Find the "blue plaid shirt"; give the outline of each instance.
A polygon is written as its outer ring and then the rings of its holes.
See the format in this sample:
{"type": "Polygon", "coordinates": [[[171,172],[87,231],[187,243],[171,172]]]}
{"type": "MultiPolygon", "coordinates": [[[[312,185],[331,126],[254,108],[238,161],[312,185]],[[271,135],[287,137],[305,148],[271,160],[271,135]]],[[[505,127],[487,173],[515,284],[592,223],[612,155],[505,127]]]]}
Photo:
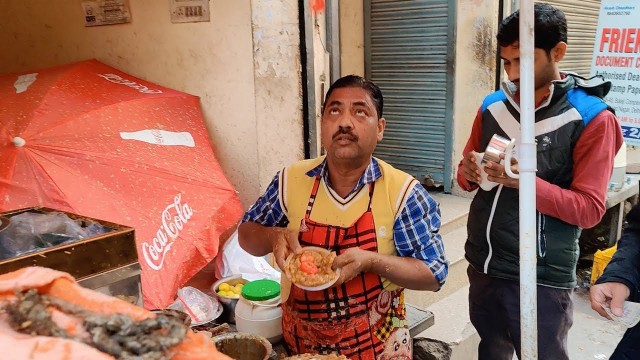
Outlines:
{"type": "MultiPolygon", "coordinates": [[[[421,185],[417,184],[409,193],[405,204],[394,223],[394,240],[396,249],[399,255],[405,257],[413,257],[422,261],[430,268],[440,285],[444,284],[448,271],[448,262],[445,258],[444,248],[439,231],[441,224],[441,218],[439,206],[421,185]]],[[[289,222],[280,205],[279,196],[279,174],[277,174],[272,181],[265,192],[250,208],[243,217],[242,222],[249,221],[272,227],[285,227],[289,222]]],[[[378,163],[373,157],[371,162],[349,195],[359,190],[362,186],[375,181],[382,176],[378,163]]],[[[322,176],[327,185],[331,186],[325,161],[306,173],[309,177],[322,176]]]]}

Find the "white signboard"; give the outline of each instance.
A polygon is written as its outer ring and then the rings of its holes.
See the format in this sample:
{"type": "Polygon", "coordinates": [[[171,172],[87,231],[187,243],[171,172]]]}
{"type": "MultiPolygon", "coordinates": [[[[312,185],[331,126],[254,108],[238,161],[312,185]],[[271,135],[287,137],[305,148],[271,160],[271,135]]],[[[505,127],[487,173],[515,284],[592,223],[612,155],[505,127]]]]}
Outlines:
{"type": "Polygon", "coordinates": [[[210,21],[209,0],[171,0],[170,4],[171,18],[171,23],[200,22],[206,22],[210,21]]]}
{"type": "Polygon", "coordinates": [[[621,125],[626,143],[630,145],[640,145],[640,1],[634,0],[602,0],[600,13],[594,48],[594,53],[591,70],[591,75],[602,75],[606,80],[610,80],[613,85],[605,100],[615,110],[621,125]]]}
{"type": "Polygon", "coordinates": [[[126,23],[130,22],[131,18],[129,9],[128,0],[83,0],[82,5],[86,27],[93,26],[126,23]]]}

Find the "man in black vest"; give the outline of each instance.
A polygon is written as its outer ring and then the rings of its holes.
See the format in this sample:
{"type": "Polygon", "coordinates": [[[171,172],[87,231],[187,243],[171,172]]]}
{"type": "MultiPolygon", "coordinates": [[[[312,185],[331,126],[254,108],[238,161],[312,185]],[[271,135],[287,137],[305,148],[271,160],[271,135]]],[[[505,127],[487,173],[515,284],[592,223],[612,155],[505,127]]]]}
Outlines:
{"type": "MultiPolygon", "coordinates": [[[[617,250],[601,276],[590,290],[591,304],[593,309],[603,316],[609,318],[603,307],[608,306],[614,315],[623,316],[623,305],[625,300],[639,302],[640,298],[640,205],[636,205],[629,213],[626,219],[628,223],[618,243],[617,250]]],[[[636,324],[626,332],[609,360],[630,360],[640,358],[640,324],[636,324]]]]}
{"type": "MultiPolygon", "coordinates": [[[[597,225],[605,211],[605,198],[615,155],[622,143],[622,134],[616,118],[601,98],[608,90],[608,82],[593,87],[571,74],[559,72],[559,64],[567,51],[567,25],[563,12],[547,4],[535,4],[535,43],[533,68],[535,81],[535,134],[537,145],[536,199],[537,219],[537,257],[538,353],[540,359],[567,360],[567,333],[572,324],[572,295],[576,282],[575,272],[578,255],[578,239],[581,229],[597,225]]],[[[478,112],[458,170],[457,179],[460,186],[467,191],[477,190],[471,205],[468,221],[468,238],[465,245],[465,255],[470,264],[468,271],[470,283],[470,319],[480,335],[479,360],[512,360],[514,350],[520,357],[519,265],[519,181],[507,176],[501,163],[489,161],[478,166],[479,153],[484,151],[494,134],[516,141],[515,154],[517,158],[520,131],[519,84],[519,13],[516,12],[501,22],[497,37],[505,71],[510,81],[504,83],[503,89],[486,97],[478,112]],[[486,172],[487,180],[495,185],[492,189],[482,182],[481,171],[486,172]]],[[[511,170],[517,173],[517,161],[512,161],[511,170]]]]}

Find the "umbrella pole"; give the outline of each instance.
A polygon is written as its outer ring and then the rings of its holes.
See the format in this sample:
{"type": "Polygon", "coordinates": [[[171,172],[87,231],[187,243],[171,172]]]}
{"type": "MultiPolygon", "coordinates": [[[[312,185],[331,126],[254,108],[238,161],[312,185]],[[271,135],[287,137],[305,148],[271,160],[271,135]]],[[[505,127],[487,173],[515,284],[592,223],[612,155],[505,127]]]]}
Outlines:
{"type": "Polygon", "coordinates": [[[537,342],[536,261],[536,190],[535,186],[536,166],[536,149],[534,129],[535,118],[534,113],[535,108],[534,99],[534,54],[534,4],[532,0],[520,0],[519,32],[520,56],[520,115],[521,137],[519,167],[519,189],[520,273],[520,309],[521,331],[521,349],[522,359],[529,360],[538,359],[537,342]]]}

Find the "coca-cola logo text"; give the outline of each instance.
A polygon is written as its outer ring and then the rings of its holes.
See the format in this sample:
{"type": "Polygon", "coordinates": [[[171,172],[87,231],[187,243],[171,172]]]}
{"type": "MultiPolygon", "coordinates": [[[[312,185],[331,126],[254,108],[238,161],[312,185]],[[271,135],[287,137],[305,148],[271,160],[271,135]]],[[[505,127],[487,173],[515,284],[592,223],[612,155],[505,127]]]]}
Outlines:
{"type": "Polygon", "coordinates": [[[162,268],[166,255],[184,227],[193,214],[192,208],[186,203],[181,203],[181,194],[174,196],[174,201],[164,209],[161,215],[161,224],[156,233],[156,236],[150,241],[146,241],[142,243],[142,250],[144,258],[149,267],[155,270],[159,270],[162,268]]]}
{"type": "Polygon", "coordinates": [[[163,92],[160,90],[154,90],[130,80],[123,78],[118,75],[114,74],[99,74],[97,75],[113,83],[124,85],[132,88],[137,90],[142,93],[149,94],[156,94],[163,92]]]}

